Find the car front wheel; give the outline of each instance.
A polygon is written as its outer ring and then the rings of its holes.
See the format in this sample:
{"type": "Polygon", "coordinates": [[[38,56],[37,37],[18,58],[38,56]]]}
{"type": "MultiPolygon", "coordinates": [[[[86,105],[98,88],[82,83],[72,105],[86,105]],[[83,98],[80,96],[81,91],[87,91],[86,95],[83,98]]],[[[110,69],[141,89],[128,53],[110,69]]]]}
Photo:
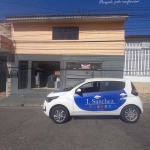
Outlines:
{"type": "Polygon", "coordinates": [[[129,123],[135,123],[139,120],[140,116],[140,114],[139,109],[135,106],[127,106],[124,108],[123,109],[121,113],[121,118],[124,122],[129,123]]]}
{"type": "Polygon", "coordinates": [[[60,124],[64,123],[68,120],[69,116],[69,112],[68,111],[64,106],[57,106],[53,108],[51,112],[51,118],[55,123],[60,124]]]}

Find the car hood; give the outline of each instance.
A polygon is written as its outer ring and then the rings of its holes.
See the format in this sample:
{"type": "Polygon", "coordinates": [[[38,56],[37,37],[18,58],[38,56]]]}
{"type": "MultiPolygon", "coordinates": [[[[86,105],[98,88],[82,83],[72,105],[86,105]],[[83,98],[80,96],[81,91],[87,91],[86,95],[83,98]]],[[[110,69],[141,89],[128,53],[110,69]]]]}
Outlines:
{"type": "Polygon", "coordinates": [[[64,95],[66,92],[67,91],[60,90],[56,90],[52,92],[47,95],[47,97],[60,96],[64,95]]]}

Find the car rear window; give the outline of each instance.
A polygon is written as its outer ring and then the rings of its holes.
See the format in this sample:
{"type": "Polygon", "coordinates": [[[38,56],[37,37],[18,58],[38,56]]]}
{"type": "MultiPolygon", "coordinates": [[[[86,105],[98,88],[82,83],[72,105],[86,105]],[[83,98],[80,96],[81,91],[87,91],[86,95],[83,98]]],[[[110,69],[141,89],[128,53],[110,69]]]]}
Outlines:
{"type": "Polygon", "coordinates": [[[125,88],[125,82],[119,81],[102,81],[102,91],[116,91],[121,90],[125,88]]]}

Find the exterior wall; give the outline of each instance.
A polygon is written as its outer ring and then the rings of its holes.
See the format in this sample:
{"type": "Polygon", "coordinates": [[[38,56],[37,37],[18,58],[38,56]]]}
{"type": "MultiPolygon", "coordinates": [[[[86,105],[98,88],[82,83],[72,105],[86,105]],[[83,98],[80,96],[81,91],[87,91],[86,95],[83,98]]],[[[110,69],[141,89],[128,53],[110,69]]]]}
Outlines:
{"type": "Polygon", "coordinates": [[[7,52],[11,53],[9,52],[13,53],[14,51],[13,46],[13,42],[9,39],[5,37],[0,35],[0,52],[7,52]]]}
{"type": "Polygon", "coordinates": [[[64,68],[66,68],[66,63],[69,62],[85,62],[90,63],[94,62],[98,63],[102,63],[102,70],[76,70],[65,70],[65,77],[63,79],[63,87],[67,86],[71,86],[77,82],[81,81],[80,80],[80,78],[91,78],[95,77],[95,78],[99,77],[107,78],[111,77],[118,78],[123,78],[123,70],[124,60],[124,56],[114,56],[110,55],[92,56],[85,56],[85,55],[81,57],[79,56],[64,56],[63,61],[64,59],[64,68]],[[68,75],[69,76],[75,78],[72,80],[68,78],[67,80],[68,75]],[[66,73],[70,72],[70,74],[74,74],[73,76],[71,75],[71,76],[66,73]],[[81,77],[78,76],[80,75],[81,77]]]}
{"type": "Polygon", "coordinates": [[[11,80],[10,76],[11,68],[11,64],[13,56],[12,53],[14,52],[12,41],[10,40],[11,38],[11,23],[8,23],[0,22],[0,49],[2,49],[2,52],[0,52],[0,56],[6,56],[7,58],[7,74],[6,89],[5,96],[9,96],[10,95],[11,87],[11,80]]]}
{"type": "Polygon", "coordinates": [[[12,84],[11,87],[11,94],[15,94],[28,91],[29,90],[30,92],[31,86],[31,67],[32,61],[60,61],[60,88],[62,88],[66,87],[66,62],[98,62],[103,63],[103,65],[101,73],[101,77],[111,77],[122,78],[123,76],[123,72],[124,56],[113,56],[109,55],[97,56],[92,56],[85,55],[81,57],[81,56],[74,55],[74,56],[52,55],[43,55],[25,54],[17,54],[15,57],[15,61],[16,62],[12,63],[12,71],[17,73],[18,71],[18,67],[19,61],[23,60],[27,60],[29,65],[28,74],[28,88],[24,90],[25,89],[18,89],[18,80],[17,76],[13,76],[11,79],[12,84]]]}
{"type": "Polygon", "coordinates": [[[0,94],[1,95],[0,98],[2,96],[6,97],[10,95],[11,87],[11,80],[10,75],[11,71],[11,67],[12,55],[9,53],[0,52],[0,56],[5,56],[7,60],[6,64],[7,68],[6,73],[6,92],[4,93],[1,94],[3,95],[0,94]]]}
{"type": "Polygon", "coordinates": [[[11,24],[10,23],[6,23],[0,22],[0,35],[1,35],[9,39],[11,38],[11,24]]]}
{"type": "Polygon", "coordinates": [[[13,26],[12,34],[12,38],[15,42],[15,52],[18,54],[42,54],[63,55],[85,55],[83,54],[90,55],[124,55],[124,23],[122,22],[115,23],[113,22],[109,22],[103,23],[105,22],[101,23],[75,23],[73,24],[69,23],[67,24],[63,23],[59,24],[41,23],[14,23],[13,26]],[[79,26],[79,40],[52,40],[52,27],[57,27],[59,26],[79,26]]]}
{"type": "Polygon", "coordinates": [[[15,51],[16,55],[15,56],[15,60],[12,64],[12,71],[17,74],[19,61],[28,61],[28,85],[27,89],[18,89],[18,76],[12,76],[11,81],[11,94],[15,94],[19,93],[20,94],[31,90],[31,73],[32,65],[31,65],[33,61],[60,61],[60,88],[64,88],[66,85],[66,62],[98,62],[103,63],[103,68],[101,71],[101,77],[112,77],[123,78],[124,52],[124,22],[112,22],[90,23],[60,23],[62,24],[54,23],[56,24],[48,23],[38,23],[14,23],[12,29],[12,39],[14,42],[15,51]],[[75,26],[79,26],[79,40],[52,40],[52,27],[66,27],[66,26],[70,27],[75,26]]]}
{"type": "Polygon", "coordinates": [[[150,81],[149,83],[139,82],[133,82],[133,84],[134,84],[136,88],[139,93],[150,93],[150,81]]]}
{"type": "Polygon", "coordinates": [[[126,38],[125,58],[124,74],[124,78],[126,78],[132,81],[135,85],[139,93],[150,93],[150,88],[149,90],[150,84],[150,36],[146,36],[142,37],[141,35],[141,37],[135,36],[137,37],[132,37],[126,38]]]}
{"type": "Polygon", "coordinates": [[[103,64],[102,67],[102,77],[115,77],[122,78],[123,76],[123,70],[124,60],[124,56],[115,56],[109,55],[93,56],[87,56],[85,55],[81,57],[77,56],[64,56],[63,60],[64,60],[65,64],[67,62],[94,62],[98,62],[103,64]]]}
{"type": "Polygon", "coordinates": [[[141,76],[124,76],[124,78],[131,80],[133,82],[139,82],[146,83],[150,83],[150,76],[143,76],[145,77],[141,76]]]}
{"type": "Polygon", "coordinates": [[[149,76],[150,78],[150,36],[146,38],[126,38],[125,56],[125,62],[124,75],[127,76],[140,76],[144,77],[149,76]]]}
{"type": "Polygon", "coordinates": [[[136,88],[139,93],[150,93],[150,75],[149,77],[145,76],[144,77],[140,76],[125,76],[124,78],[131,80],[134,84],[136,88]]]}

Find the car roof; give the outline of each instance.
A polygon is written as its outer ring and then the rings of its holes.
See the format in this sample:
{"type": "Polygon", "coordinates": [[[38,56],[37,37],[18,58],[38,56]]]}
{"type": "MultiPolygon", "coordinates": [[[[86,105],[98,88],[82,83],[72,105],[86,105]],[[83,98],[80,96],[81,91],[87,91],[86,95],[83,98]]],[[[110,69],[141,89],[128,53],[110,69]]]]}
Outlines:
{"type": "Polygon", "coordinates": [[[130,81],[128,79],[118,78],[89,78],[84,80],[87,82],[92,81],[128,81],[126,80],[130,81]]]}

